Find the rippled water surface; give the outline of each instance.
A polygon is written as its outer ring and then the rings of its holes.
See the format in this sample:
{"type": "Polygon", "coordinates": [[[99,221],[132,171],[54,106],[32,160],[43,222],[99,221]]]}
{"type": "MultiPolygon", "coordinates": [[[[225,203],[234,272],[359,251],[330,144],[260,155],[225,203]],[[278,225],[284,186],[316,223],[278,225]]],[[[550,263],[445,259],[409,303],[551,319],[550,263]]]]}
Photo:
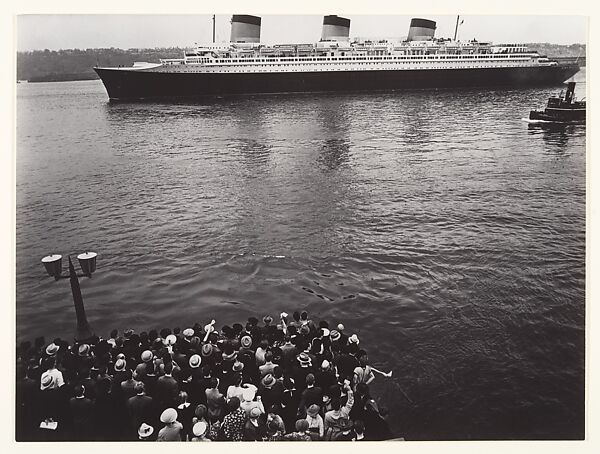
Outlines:
{"type": "Polygon", "coordinates": [[[349,332],[358,334],[376,368],[395,371],[392,379],[377,377],[372,394],[390,410],[389,422],[396,434],[411,439],[582,438],[584,427],[585,257],[585,127],[532,128],[521,119],[560,88],[515,90],[425,90],[391,93],[238,97],[187,103],[110,104],[100,81],[20,84],[17,91],[17,337],[20,341],[38,336],[73,338],[74,314],[68,281],[48,279],[39,260],[48,253],[75,254],[89,249],[99,253],[97,273],[81,282],[89,322],[100,335],[112,329],[171,327],[216,319],[219,325],[244,320],[249,316],[305,309],[315,318],[343,322],[349,332]]]}

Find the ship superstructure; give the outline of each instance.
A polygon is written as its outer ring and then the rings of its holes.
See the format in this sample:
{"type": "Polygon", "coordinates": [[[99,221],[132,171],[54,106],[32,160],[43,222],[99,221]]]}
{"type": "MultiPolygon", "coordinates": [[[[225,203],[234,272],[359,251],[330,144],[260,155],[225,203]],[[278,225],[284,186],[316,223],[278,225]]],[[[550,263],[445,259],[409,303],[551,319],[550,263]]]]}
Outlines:
{"type": "Polygon", "coordinates": [[[434,87],[509,85],[540,85],[561,83],[579,70],[578,65],[561,65],[520,44],[495,44],[473,40],[465,42],[435,37],[436,22],[417,18],[411,20],[408,37],[401,40],[384,40],[350,39],[350,20],[333,15],[324,17],[321,38],[316,44],[295,44],[265,45],[260,42],[261,18],[247,15],[233,15],[230,44],[207,44],[185,52],[182,58],[161,60],[158,64],[138,63],[128,68],[96,68],[106,87],[111,99],[148,98],[170,96],[198,96],[216,94],[262,93],[315,91],[373,90],[434,87]],[[177,76],[187,89],[152,86],[146,84],[161,83],[170,84],[168,76],[177,76]],[[137,89],[130,83],[135,73],[141,76],[140,83],[144,86],[137,89]],[[188,86],[193,76],[205,88],[188,86]],[[122,82],[114,85],[120,74],[122,82]],[[144,77],[146,73],[156,77],[144,77]]]}

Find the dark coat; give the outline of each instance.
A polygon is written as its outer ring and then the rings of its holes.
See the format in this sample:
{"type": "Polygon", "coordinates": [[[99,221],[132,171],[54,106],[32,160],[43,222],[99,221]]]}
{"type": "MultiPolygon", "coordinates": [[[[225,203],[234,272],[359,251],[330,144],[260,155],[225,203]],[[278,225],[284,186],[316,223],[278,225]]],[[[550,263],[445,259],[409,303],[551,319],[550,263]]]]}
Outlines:
{"type": "Polygon", "coordinates": [[[94,423],[94,406],[93,401],[85,397],[81,398],[72,397],[69,401],[73,439],[79,441],[88,441],[92,439],[92,431],[94,423]]]}
{"type": "Polygon", "coordinates": [[[136,433],[141,424],[144,422],[156,428],[158,420],[153,398],[146,395],[137,395],[130,398],[127,402],[127,407],[132,426],[136,433]]]}
{"type": "Polygon", "coordinates": [[[171,376],[164,375],[158,378],[157,382],[154,396],[157,400],[157,404],[163,409],[170,407],[175,407],[177,402],[179,387],[178,382],[171,376]]]}

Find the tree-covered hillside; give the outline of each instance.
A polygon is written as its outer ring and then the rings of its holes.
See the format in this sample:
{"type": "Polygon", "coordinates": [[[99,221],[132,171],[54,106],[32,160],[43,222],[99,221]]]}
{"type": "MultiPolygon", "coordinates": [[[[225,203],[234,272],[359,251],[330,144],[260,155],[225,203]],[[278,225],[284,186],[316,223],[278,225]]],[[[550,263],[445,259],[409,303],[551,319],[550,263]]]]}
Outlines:
{"type": "Polygon", "coordinates": [[[84,50],[74,49],[55,51],[46,50],[42,51],[18,52],[17,57],[17,80],[40,81],[52,81],[98,79],[97,74],[93,70],[93,66],[131,66],[135,61],[158,62],[160,58],[175,58],[182,57],[184,50],[178,48],[132,49],[125,50],[113,48],[107,49],[88,49],[84,50]]]}

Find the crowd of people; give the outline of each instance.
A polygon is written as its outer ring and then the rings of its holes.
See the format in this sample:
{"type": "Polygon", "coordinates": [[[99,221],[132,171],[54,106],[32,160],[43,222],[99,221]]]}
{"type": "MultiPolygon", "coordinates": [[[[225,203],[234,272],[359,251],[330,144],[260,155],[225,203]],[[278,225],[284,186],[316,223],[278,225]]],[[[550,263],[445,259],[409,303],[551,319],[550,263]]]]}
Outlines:
{"type": "Polygon", "coordinates": [[[47,344],[43,337],[17,345],[17,405],[16,436],[18,441],[53,440],[96,441],[252,441],[383,440],[392,438],[386,419],[386,412],[370,397],[369,386],[375,377],[374,372],[389,376],[369,365],[367,353],[356,334],[348,335],[341,323],[331,327],[327,321],[314,322],[305,311],[292,316],[282,313],[276,323],[269,314],[261,321],[251,316],[244,325],[238,323],[216,330],[214,320],[203,326],[197,323],[188,328],[152,330],[137,333],[129,328],[123,334],[113,329],[108,339],[97,337],[71,343],[58,338],[47,344]]]}

